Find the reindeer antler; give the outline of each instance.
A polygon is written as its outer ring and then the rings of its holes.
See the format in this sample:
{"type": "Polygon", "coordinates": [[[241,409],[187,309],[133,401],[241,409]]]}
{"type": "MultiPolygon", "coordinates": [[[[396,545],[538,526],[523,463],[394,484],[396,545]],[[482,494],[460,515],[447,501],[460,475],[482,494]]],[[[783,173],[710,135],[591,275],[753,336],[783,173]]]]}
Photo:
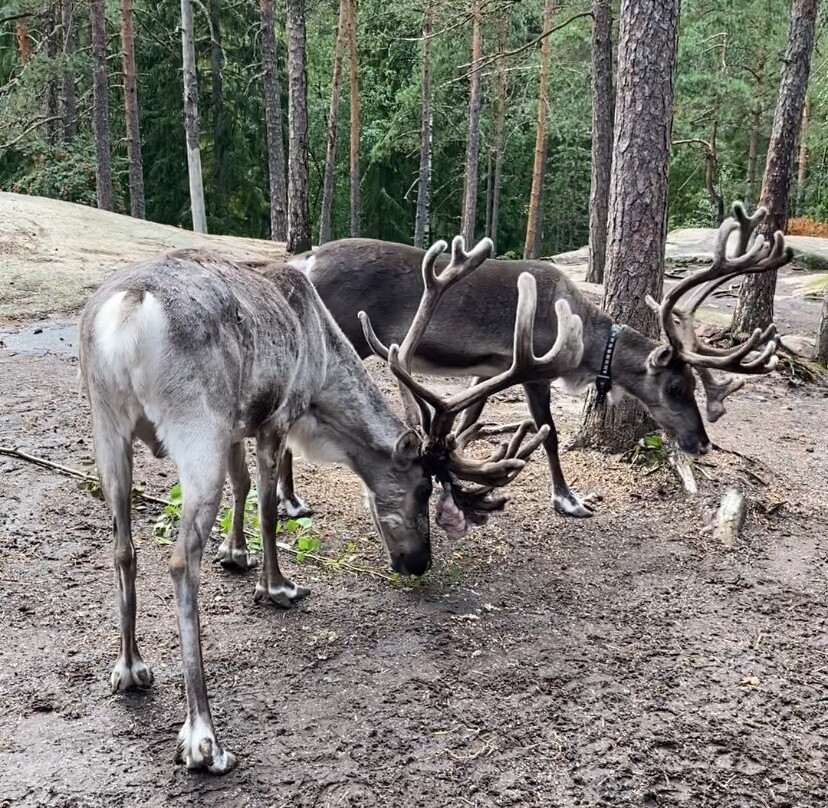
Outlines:
{"type": "Polygon", "coordinates": [[[537,299],[536,280],[530,273],[522,273],[519,278],[512,364],[508,370],[444,399],[412,377],[410,369],[411,360],[444,291],[474,270],[491,252],[491,242],[486,238],[470,252],[465,253],[463,238],[458,236],[453,241],[451,263],[439,276],[434,273],[434,263],[438,255],[446,249],[445,241],[432,246],[423,259],[424,293],[417,313],[401,346],[392,345],[387,349],[377,337],[366,313],[358,313],[366,340],[376,354],[387,360],[410,404],[406,411],[419,415],[419,425],[426,437],[424,454],[434,473],[451,489],[454,503],[474,522],[490,510],[502,508],[506,499],[486,497],[491,491],[512,481],[548,434],[548,428],[543,427],[524,444],[523,440],[531,428],[531,421],[524,423],[510,442],[504,444],[489,457],[481,460],[464,455],[462,450],[471,438],[470,427],[458,438],[450,432],[458,414],[472,405],[515,384],[562,375],[579,363],[583,354],[582,319],[573,313],[565,300],[557,300],[558,331],[554,346],[540,358],[534,354],[533,336],[537,299]],[[464,490],[457,485],[458,480],[476,483],[480,488],[464,490]]]}
{"type": "Polygon", "coordinates": [[[769,243],[762,234],[754,235],[754,231],[767,215],[766,208],[760,208],[749,217],[740,203],[734,203],[732,216],[725,220],[719,228],[714,251],[714,261],[708,269],[686,277],[665,294],[660,305],[648,296],[647,303],[659,314],[663,330],[673,349],[672,355],[660,359],[665,363],[677,358],[694,367],[698,373],[706,392],[708,401],[708,419],[715,422],[724,412],[723,399],[742,386],[743,381],[730,378],[719,384],[709,370],[716,369],[742,374],[760,374],[770,372],[776,365],[776,327],[772,324],[764,330],[756,329],[744,343],[728,349],[721,349],[700,343],[694,329],[695,313],[703,301],[724,283],[740,275],[775,270],[792,260],[793,250],[786,246],[782,232],[776,232],[769,243]],[[682,296],[695,287],[699,287],[686,310],[677,309],[676,305],[682,296]],[[739,238],[736,252],[731,256],[726,255],[729,237],[737,230],[739,238]]]}

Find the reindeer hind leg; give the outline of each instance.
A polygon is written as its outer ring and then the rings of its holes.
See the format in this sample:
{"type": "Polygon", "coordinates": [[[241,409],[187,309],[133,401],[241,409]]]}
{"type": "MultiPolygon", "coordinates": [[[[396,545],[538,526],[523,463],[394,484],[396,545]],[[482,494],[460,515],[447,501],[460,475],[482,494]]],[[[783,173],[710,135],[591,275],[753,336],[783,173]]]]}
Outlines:
{"type": "Polygon", "coordinates": [[[114,559],[121,637],[119,655],[111,674],[110,681],[112,693],[138,687],[148,687],[153,681],[152,672],[142,659],[136,642],[136,555],[131,532],[132,441],[125,433],[124,424],[116,424],[108,411],[100,407],[93,419],[94,441],[97,465],[104,494],[112,513],[114,540],[114,559]]]}
{"type": "Polygon", "coordinates": [[[210,710],[203,663],[198,598],[201,559],[219,508],[230,447],[225,438],[229,431],[227,424],[209,424],[209,413],[204,413],[199,421],[205,427],[195,442],[187,432],[188,421],[169,430],[165,444],[179,470],[182,489],[182,512],[179,533],[169,564],[174,586],[187,704],[187,717],[179,733],[176,759],[191,769],[205,768],[213,774],[224,774],[236,764],[236,757],[222,748],[217,739],[210,710]]]}

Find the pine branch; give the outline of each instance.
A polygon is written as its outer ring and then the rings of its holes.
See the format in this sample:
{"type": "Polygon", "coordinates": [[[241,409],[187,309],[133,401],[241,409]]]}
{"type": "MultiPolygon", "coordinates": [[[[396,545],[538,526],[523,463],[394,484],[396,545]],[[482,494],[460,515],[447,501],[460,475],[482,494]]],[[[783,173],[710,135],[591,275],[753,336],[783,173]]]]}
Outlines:
{"type": "Polygon", "coordinates": [[[449,84],[467,79],[473,74],[482,70],[499,60],[519,55],[535,47],[550,35],[564,28],[576,20],[585,17],[592,17],[592,11],[584,11],[573,15],[561,23],[543,31],[539,36],[527,43],[515,49],[498,53],[489,54],[474,62],[466,63],[460,66],[461,69],[468,68],[466,72],[450,82],[449,84]]]}

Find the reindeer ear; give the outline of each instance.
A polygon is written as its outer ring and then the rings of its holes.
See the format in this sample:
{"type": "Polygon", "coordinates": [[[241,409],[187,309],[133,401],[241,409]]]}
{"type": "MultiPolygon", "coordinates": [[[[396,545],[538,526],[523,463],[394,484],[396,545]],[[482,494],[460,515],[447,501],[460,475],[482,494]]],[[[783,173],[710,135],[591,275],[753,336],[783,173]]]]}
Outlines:
{"type": "Polygon", "coordinates": [[[409,429],[404,432],[398,440],[393,451],[392,459],[395,467],[399,470],[405,470],[411,467],[420,454],[421,442],[420,438],[414,430],[409,429]]]}
{"type": "Polygon", "coordinates": [[[655,348],[648,357],[647,364],[649,372],[655,372],[667,366],[672,360],[674,355],[673,348],[669,345],[662,345],[655,348]]]}

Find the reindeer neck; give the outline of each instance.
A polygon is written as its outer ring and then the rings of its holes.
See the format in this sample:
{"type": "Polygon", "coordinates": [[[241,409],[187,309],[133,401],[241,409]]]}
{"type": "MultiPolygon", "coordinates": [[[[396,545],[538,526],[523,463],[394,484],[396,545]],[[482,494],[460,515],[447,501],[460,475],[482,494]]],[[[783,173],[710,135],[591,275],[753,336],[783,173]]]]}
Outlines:
{"type": "MultiPolygon", "coordinates": [[[[629,393],[635,390],[642,375],[646,373],[648,356],[658,343],[629,326],[622,326],[618,333],[610,363],[610,376],[613,385],[619,386],[629,393]]],[[[584,320],[584,352],[582,361],[572,381],[582,388],[594,384],[602,369],[613,325],[612,319],[595,306],[581,316],[584,320]]]]}
{"type": "Polygon", "coordinates": [[[395,445],[406,428],[391,410],[388,402],[370,376],[353,349],[343,341],[330,343],[325,379],[313,402],[312,411],[322,439],[335,445],[342,457],[336,458],[354,470],[371,490],[376,490],[386,476],[395,445]]]}

